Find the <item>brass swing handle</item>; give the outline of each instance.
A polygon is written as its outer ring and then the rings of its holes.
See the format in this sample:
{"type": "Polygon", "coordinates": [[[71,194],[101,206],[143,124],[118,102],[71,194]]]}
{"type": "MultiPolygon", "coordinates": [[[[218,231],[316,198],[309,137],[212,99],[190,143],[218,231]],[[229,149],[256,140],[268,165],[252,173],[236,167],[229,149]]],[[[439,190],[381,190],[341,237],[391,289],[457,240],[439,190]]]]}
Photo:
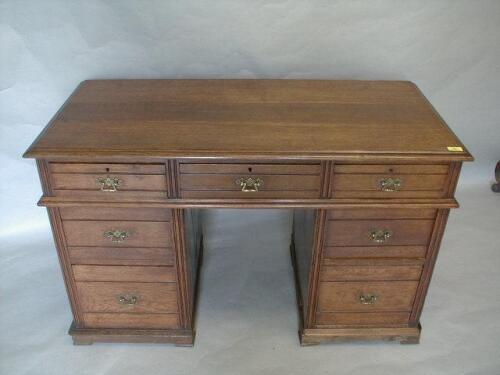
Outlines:
{"type": "Polygon", "coordinates": [[[118,187],[119,187],[122,182],[122,180],[117,178],[109,177],[100,177],[96,179],[97,184],[101,185],[100,186],[100,190],[106,192],[116,192],[118,187]]]}
{"type": "Polygon", "coordinates": [[[381,190],[381,191],[388,192],[393,192],[397,191],[401,188],[403,184],[403,180],[400,178],[383,178],[379,180],[379,186],[381,190]]]}
{"type": "Polygon", "coordinates": [[[242,192],[258,192],[260,187],[262,187],[264,182],[261,178],[255,177],[257,178],[251,177],[245,178],[243,177],[236,180],[235,183],[240,187],[242,192]]]}
{"type": "Polygon", "coordinates": [[[129,296],[127,295],[123,295],[118,297],[118,303],[122,305],[133,305],[137,304],[138,300],[138,297],[133,295],[129,296]]]}
{"type": "Polygon", "coordinates": [[[109,231],[104,232],[104,237],[109,238],[110,238],[112,242],[122,242],[131,235],[128,232],[120,230],[111,230],[109,231]]]}
{"type": "Polygon", "coordinates": [[[378,298],[376,295],[365,295],[361,294],[359,297],[359,302],[364,305],[374,305],[378,298]]]}
{"type": "Polygon", "coordinates": [[[373,242],[378,243],[384,243],[388,241],[392,236],[393,235],[392,231],[388,230],[375,230],[370,232],[370,237],[373,242]]]}

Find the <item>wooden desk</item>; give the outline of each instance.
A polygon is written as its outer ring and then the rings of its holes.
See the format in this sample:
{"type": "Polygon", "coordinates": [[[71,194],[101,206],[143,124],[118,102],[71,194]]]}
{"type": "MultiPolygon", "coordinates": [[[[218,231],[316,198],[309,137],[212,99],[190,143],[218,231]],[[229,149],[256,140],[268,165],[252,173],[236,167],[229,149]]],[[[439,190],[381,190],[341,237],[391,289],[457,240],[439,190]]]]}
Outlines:
{"type": "Polygon", "coordinates": [[[418,342],[420,331],[419,319],[450,208],[458,207],[454,195],[462,162],[473,158],[413,83],[406,82],[267,80],[105,80],[83,82],[24,155],[37,160],[44,195],[38,204],[47,206],[74,319],[69,333],[78,344],[100,341],[139,342],[170,342],[179,345],[193,345],[196,286],[203,245],[197,209],[210,207],[275,208],[294,208],[294,219],[291,252],[295,270],[300,321],[300,340],[303,345],[338,339],[393,339],[408,343],[418,342]]]}

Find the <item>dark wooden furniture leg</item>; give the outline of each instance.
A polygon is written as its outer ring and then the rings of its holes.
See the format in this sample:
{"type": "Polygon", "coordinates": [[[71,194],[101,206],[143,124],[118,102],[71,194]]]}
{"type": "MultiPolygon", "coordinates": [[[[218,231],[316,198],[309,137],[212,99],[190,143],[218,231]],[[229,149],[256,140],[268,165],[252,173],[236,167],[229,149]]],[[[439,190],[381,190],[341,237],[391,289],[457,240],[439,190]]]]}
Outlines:
{"type": "Polygon", "coordinates": [[[496,183],[493,184],[491,188],[492,188],[493,192],[499,193],[500,191],[500,161],[496,163],[495,174],[496,183]]]}

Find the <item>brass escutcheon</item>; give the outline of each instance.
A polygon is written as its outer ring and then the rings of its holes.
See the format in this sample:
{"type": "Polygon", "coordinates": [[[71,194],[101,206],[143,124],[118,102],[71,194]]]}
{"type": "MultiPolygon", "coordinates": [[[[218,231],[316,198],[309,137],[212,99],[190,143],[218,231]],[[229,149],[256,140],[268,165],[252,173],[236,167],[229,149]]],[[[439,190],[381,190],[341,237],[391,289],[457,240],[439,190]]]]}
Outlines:
{"type": "Polygon", "coordinates": [[[123,296],[119,296],[118,301],[120,304],[125,305],[134,305],[138,302],[138,298],[135,296],[134,295],[130,296],[126,295],[121,295],[123,296]]]}
{"type": "Polygon", "coordinates": [[[112,230],[104,232],[104,237],[109,238],[110,238],[112,242],[123,242],[126,238],[130,236],[130,234],[128,232],[120,230],[112,230]]]}
{"type": "Polygon", "coordinates": [[[391,238],[393,233],[389,230],[374,230],[370,232],[370,237],[374,243],[383,243],[387,242],[389,238],[391,238]]]}
{"type": "Polygon", "coordinates": [[[118,188],[122,181],[121,179],[110,177],[100,177],[96,179],[96,181],[100,186],[101,191],[108,192],[116,192],[118,188]]]}
{"type": "Polygon", "coordinates": [[[376,295],[363,295],[363,294],[359,296],[359,302],[364,305],[374,305],[378,298],[376,295]]]}
{"type": "Polygon", "coordinates": [[[263,186],[263,181],[261,178],[255,177],[246,177],[248,178],[243,177],[236,180],[235,183],[240,187],[242,192],[258,192],[260,187],[263,186]]]}
{"type": "Polygon", "coordinates": [[[398,178],[383,178],[379,180],[379,185],[381,190],[385,192],[393,192],[397,191],[401,188],[403,183],[402,179],[398,178]]]}

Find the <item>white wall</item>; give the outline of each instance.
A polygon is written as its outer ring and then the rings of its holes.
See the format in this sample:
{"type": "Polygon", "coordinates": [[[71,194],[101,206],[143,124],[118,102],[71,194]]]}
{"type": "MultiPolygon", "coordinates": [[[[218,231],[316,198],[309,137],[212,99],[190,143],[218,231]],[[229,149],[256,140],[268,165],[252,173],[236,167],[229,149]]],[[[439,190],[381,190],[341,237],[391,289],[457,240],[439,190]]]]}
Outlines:
{"type": "Polygon", "coordinates": [[[500,1],[301,1],[297,0],[153,1],[50,1],[0,1],[1,33],[0,81],[0,137],[1,199],[0,235],[48,225],[45,213],[33,205],[41,194],[33,160],[23,160],[19,157],[79,82],[94,78],[230,78],[308,78],[401,79],[415,81],[476,158],[475,164],[466,164],[461,184],[489,184],[492,179],[494,164],[500,157],[500,1]]]}
{"type": "Polygon", "coordinates": [[[25,375],[158,373],[165,374],[235,374],[297,374],[312,373],[393,374],[498,374],[500,328],[498,321],[499,301],[495,294],[500,285],[498,239],[498,211],[500,195],[489,191],[494,164],[500,157],[500,0],[309,1],[305,0],[157,0],[153,1],[107,0],[0,0],[0,373],[25,375]],[[194,348],[176,348],[154,345],[97,345],[73,348],[66,333],[71,316],[45,210],[34,206],[41,194],[34,161],[21,159],[21,155],[80,81],[95,78],[308,78],[401,79],[415,81],[476,158],[476,162],[465,164],[458,194],[463,208],[452,212],[424,312],[422,345],[404,346],[387,343],[338,344],[299,349],[295,300],[288,251],[289,213],[281,210],[267,212],[212,210],[204,217],[207,233],[197,325],[197,340],[194,348]]]}

